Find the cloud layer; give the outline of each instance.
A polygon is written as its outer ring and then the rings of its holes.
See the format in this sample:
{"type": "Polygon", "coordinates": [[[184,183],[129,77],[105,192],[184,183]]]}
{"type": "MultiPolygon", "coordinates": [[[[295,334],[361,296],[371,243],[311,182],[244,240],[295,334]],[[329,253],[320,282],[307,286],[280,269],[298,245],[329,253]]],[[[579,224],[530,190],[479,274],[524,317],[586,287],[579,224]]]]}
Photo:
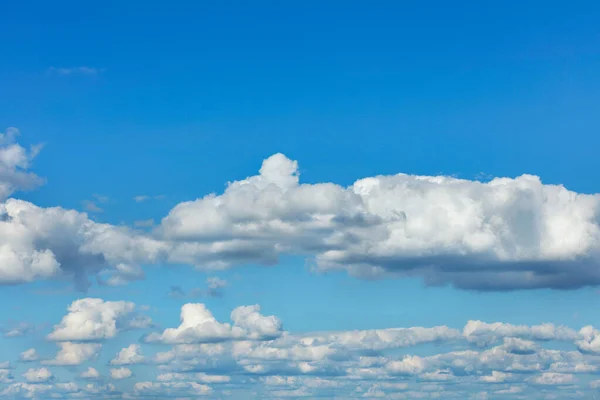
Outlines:
{"type": "MultiPolygon", "coordinates": [[[[93,399],[196,398],[201,396],[215,399],[236,398],[333,398],[356,399],[395,398],[520,399],[531,398],[550,399],[592,398],[600,387],[600,350],[594,346],[598,331],[592,325],[578,329],[546,323],[539,325],[517,325],[501,322],[468,321],[463,327],[396,327],[384,329],[332,331],[295,333],[283,330],[279,318],[262,316],[259,306],[239,306],[231,314],[232,324],[218,322],[204,304],[190,303],[182,307],[180,327],[164,329],[151,344],[132,344],[119,351],[108,364],[99,359],[103,344],[123,334],[120,330],[85,329],[86,335],[96,341],[58,341],[59,351],[52,360],[41,359],[34,348],[23,351],[18,362],[27,368],[17,375],[10,363],[0,364],[0,398],[80,398],[93,399]],[[66,366],[77,380],[71,382],[57,377],[66,375],[56,372],[66,366]]],[[[109,314],[101,324],[110,326],[115,310],[129,302],[114,302],[84,298],[73,302],[63,322],[76,314],[82,304],[97,304],[93,309],[109,314]]],[[[99,320],[92,318],[92,326],[97,325],[99,320]]]]}
{"type": "MultiPolygon", "coordinates": [[[[161,263],[188,264],[200,269],[219,269],[245,263],[276,264],[281,255],[299,255],[311,261],[317,271],[343,270],[360,278],[420,277],[429,285],[450,284],[460,288],[479,290],[506,290],[540,288],[573,288],[600,283],[599,255],[600,243],[600,195],[578,194],[558,185],[545,185],[536,176],[526,175],[515,178],[497,178],[485,183],[442,176],[422,176],[401,174],[360,179],[347,188],[331,183],[301,184],[298,172],[298,163],[279,153],[264,160],[258,175],[229,183],[223,194],[212,194],[176,205],[150,233],[94,222],[85,213],[59,208],[41,208],[23,200],[7,199],[0,208],[0,283],[12,284],[44,279],[74,278],[79,289],[86,290],[89,276],[96,276],[102,284],[117,285],[144,278],[141,265],[161,263]]],[[[39,183],[39,177],[23,171],[37,152],[27,152],[13,141],[17,131],[9,130],[2,138],[0,157],[0,195],[6,197],[16,190],[29,188],[39,183]]]]}

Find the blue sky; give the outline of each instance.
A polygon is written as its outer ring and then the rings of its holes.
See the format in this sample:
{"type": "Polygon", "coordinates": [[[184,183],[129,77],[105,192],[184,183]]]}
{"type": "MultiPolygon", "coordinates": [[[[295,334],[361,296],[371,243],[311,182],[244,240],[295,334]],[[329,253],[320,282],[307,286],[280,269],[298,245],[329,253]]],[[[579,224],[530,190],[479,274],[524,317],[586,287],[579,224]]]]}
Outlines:
{"type": "Polygon", "coordinates": [[[1,6],[0,75],[0,214],[0,299],[2,303],[0,356],[0,396],[11,398],[83,397],[88,398],[375,398],[593,398],[599,385],[600,331],[585,326],[600,326],[597,314],[600,256],[599,135],[600,6],[595,3],[510,2],[502,4],[427,2],[268,2],[211,4],[207,2],[52,3],[32,1],[1,6]],[[119,364],[116,353],[129,346],[144,355],[119,364]],[[80,376],[90,366],[99,372],[95,379],[80,376]],[[191,315],[178,331],[183,305],[191,315]],[[27,349],[35,349],[37,360],[22,360],[27,349]],[[468,371],[456,366],[474,364],[468,371]]]}

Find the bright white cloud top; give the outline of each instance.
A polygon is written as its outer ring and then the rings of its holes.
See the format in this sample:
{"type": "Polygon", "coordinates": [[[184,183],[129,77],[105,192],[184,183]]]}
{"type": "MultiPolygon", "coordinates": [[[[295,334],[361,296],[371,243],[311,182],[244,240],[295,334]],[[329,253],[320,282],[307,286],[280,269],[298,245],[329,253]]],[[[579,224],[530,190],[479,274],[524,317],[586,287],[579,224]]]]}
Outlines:
{"type": "MultiPolygon", "coordinates": [[[[109,276],[105,283],[117,285],[144,278],[140,265],[160,263],[189,264],[201,269],[223,268],[244,263],[275,264],[282,255],[298,255],[314,260],[315,270],[344,270],[357,277],[420,277],[429,285],[451,284],[460,288],[480,290],[504,290],[538,288],[573,288],[600,283],[599,261],[600,241],[600,195],[575,193],[559,185],[544,185],[538,177],[526,175],[515,178],[498,178],[483,182],[440,176],[393,175],[363,178],[346,188],[333,183],[301,184],[297,163],[278,153],[264,160],[258,175],[229,183],[223,194],[212,194],[176,205],[150,234],[92,221],[85,213],[59,208],[41,208],[22,200],[8,199],[0,205],[0,283],[12,284],[71,276],[81,290],[87,288],[90,275],[109,276]]],[[[17,131],[9,130],[2,138],[0,184],[6,197],[15,190],[29,188],[38,178],[22,171],[37,152],[27,153],[14,140],[17,131]]]]}

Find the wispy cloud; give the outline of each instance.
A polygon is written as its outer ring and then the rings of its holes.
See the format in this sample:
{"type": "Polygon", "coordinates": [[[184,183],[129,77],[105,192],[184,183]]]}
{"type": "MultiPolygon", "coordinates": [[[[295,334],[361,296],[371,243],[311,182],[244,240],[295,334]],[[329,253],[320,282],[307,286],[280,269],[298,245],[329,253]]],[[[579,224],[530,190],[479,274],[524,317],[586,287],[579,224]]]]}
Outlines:
{"type": "Polygon", "coordinates": [[[142,202],[153,199],[156,200],[161,200],[165,198],[165,196],[163,195],[147,196],[149,195],[137,195],[139,196],[134,196],[133,199],[136,202],[142,202]]]}
{"type": "Polygon", "coordinates": [[[109,197],[97,194],[93,194],[94,200],[86,200],[82,201],[82,204],[85,210],[91,212],[104,212],[103,208],[98,205],[101,204],[105,204],[109,202],[110,201],[109,197]]]}
{"type": "Polygon", "coordinates": [[[97,75],[105,71],[105,68],[96,68],[84,66],[77,67],[51,67],[48,69],[48,73],[53,74],[66,76],[69,75],[97,75]]]}
{"type": "Polygon", "coordinates": [[[180,286],[171,286],[169,292],[168,290],[167,296],[171,298],[192,298],[215,297],[221,297],[224,295],[223,290],[228,284],[226,280],[215,277],[210,277],[206,280],[208,287],[206,288],[195,288],[191,289],[188,293],[180,286]]]}

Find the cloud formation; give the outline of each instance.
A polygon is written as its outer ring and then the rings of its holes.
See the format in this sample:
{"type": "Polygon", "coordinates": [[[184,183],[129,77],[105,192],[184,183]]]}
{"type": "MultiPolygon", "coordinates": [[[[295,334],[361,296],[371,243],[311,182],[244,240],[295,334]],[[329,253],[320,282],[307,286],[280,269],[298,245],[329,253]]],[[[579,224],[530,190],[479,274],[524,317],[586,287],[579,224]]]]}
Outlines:
{"type": "Polygon", "coordinates": [[[282,322],[274,316],[263,316],[258,305],[238,307],[231,312],[231,317],[233,324],[219,322],[206,307],[203,303],[189,303],[182,306],[180,315],[181,325],[176,328],[168,328],[160,334],[154,333],[149,335],[145,338],[145,342],[159,342],[172,344],[193,343],[210,343],[231,340],[263,340],[275,338],[282,334],[282,322]]]}
{"type": "MultiPolygon", "coordinates": [[[[503,322],[469,321],[459,329],[445,326],[423,327],[396,327],[381,329],[307,332],[299,333],[284,331],[277,317],[261,315],[259,306],[240,306],[231,311],[231,324],[217,321],[205,305],[192,303],[182,306],[181,325],[156,334],[152,345],[134,343],[120,350],[107,366],[97,358],[103,345],[93,342],[58,341],[59,350],[54,360],[40,360],[34,349],[23,351],[20,358],[29,368],[15,377],[9,363],[0,364],[1,398],[83,398],[96,399],[193,398],[204,396],[211,398],[343,398],[347,399],[402,398],[543,398],[559,389],[560,399],[589,398],[598,390],[597,375],[600,370],[600,360],[593,350],[596,329],[590,325],[578,330],[548,323],[537,325],[515,325],[503,322]],[[44,365],[76,367],[80,383],[60,380],[44,365]],[[156,346],[163,347],[144,357],[144,351],[156,346]],[[141,381],[131,380],[140,370],[144,377],[141,381]],[[108,368],[104,376],[95,367],[108,368]]],[[[75,315],[83,309],[106,314],[106,318],[90,317],[92,329],[75,329],[79,338],[114,339],[121,330],[111,328],[117,310],[128,310],[127,302],[110,302],[99,299],[79,299],[72,304],[67,315],[75,315]]],[[[69,317],[59,327],[80,326],[69,317]]]]}
{"type": "Polygon", "coordinates": [[[131,327],[131,322],[136,323],[136,320],[132,318],[135,308],[135,304],[131,302],[119,301],[112,302],[103,300],[98,298],[85,298],[74,301],[68,308],[68,314],[63,317],[59,325],[55,326],[53,331],[49,334],[47,338],[54,341],[95,341],[112,338],[116,336],[117,332],[131,327]]]}
{"type": "MultiPolygon", "coordinates": [[[[544,185],[538,177],[530,175],[479,182],[443,176],[423,176],[402,174],[364,178],[347,187],[331,183],[304,184],[300,182],[298,163],[279,153],[264,160],[258,175],[229,183],[223,194],[212,194],[176,205],[151,232],[93,222],[86,214],[60,208],[42,208],[21,200],[9,199],[0,205],[0,283],[13,284],[45,279],[74,278],[79,289],[86,290],[89,276],[98,276],[100,281],[114,286],[143,278],[141,265],[162,263],[188,264],[204,270],[220,269],[244,263],[276,264],[282,255],[306,256],[316,271],[343,270],[358,278],[418,277],[430,285],[450,285],[469,290],[509,290],[539,288],[569,289],[600,284],[600,195],[575,193],[559,185],[544,185]]],[[[37,150],[28,153],[14,141],[17,131],[9,130],[2,138],[3,145],[0,160],[0,197],[39,184],[39,177],[21,170],[28,167],[37,150]]]]}

